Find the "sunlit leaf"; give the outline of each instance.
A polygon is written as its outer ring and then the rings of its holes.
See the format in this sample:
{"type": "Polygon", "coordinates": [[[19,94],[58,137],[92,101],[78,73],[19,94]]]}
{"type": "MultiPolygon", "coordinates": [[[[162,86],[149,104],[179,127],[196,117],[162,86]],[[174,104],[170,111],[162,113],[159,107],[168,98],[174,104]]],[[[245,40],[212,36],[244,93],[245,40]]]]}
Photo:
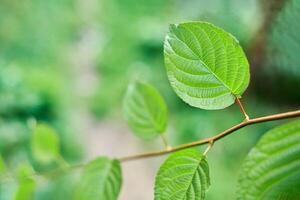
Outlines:
{"type": "Polygon", "coordinates": [[[167,121],[167,108],[165,103],[163,99],[159,93],[155,88],[148,84],[140,82],[135,82],[129,86],[124,100],[124,114],[127,121],[130,127],[136,135],[142,138],[146,139],[150,139],[165,132],[167,121]]]}
{"type": "Polygon", "coordinates": [[[245,200],[254,200],[258,199],[263,200],[279,199],[292,200],[298,199],[300,196],[300,139],[300,120],[294,121],[278,127],[271,130],[264,135],[253,149],[249,153],[245,160],[240,174],[238,188],[238,199],[245,200]]]}
{"type": "Polygon", "coordinates": [[[60,151],[60,147],[59,138],[56,132],[50,127],[44,124],[38,124],[34,129],[32,137],[31,147],[32,149],[33,157],[39,162],[46,164],[48,164],[59,159],[60,151]]]}
{"type": "Polygon", "coordinates": [[[155,200],[197,200],[201,200],[205,198],[205,194],[210,184],[209,171],[209,167],[205,157],[200,155],[198,151],[191,149],[172,154],[163,164],[160,168],[156,178],[155,187],[155,200]]]}
{"type": "Polygon", "coordinates": [[[17,191],[15,195],[15,200],[30,200],[34,199],[33,197],[36,186],[35,180],[33,179],[32,174],[34,173],[31,167],[27,165],[23,165],[19,167],[18,172],[18,183],[19,185],[17,191]]]}
{"type": "Polygon", "coordinates": [[[249,83],[250,76],[249,69],[249,65],[246,57],[238,42],[233,36],[221,29],[211,24],[204,22],[190,22],[176,25],[171,25],[169,32],[165,39],[164,48],[165,63],[169,80],[174,90],[181,99],[192,106],[205,109],[221,109],[229,106],[234,103],[236,97],[240,97],[246,89],[249,83]]]}
{"type": "Polygon", "coordinates": [[[117,200],[120,190],[122,181],[120,164],[118,160],[111,160],[105,157],[100,157],[95,160],[91,162],[85,167],[79,184],[75,196],[75,200],[85,200],[89,199],[96,200],[117,200]]]}

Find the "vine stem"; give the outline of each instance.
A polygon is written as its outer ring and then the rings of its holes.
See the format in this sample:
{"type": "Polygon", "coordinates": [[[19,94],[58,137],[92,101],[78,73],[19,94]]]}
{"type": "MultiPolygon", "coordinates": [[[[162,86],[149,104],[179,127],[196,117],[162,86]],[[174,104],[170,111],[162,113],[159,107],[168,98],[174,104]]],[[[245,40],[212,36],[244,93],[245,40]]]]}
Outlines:
{"type": "Polygon", "coordinates": [[[240,110],[244,116],[245,117],[245,121],[249,121],[250,119],[248,114],[247,114],[241,101],[237,96],[236,98],[236,102],[240,109],[240,110]]]}
{"type": "Polygon", "coordinates": [[[224,137],[244,127],[255,124],[266,122],[279,120],[291,118],[300,117],[300,110],[296,110],[296,111],[287,112],[283,113],[265,116],[246,120],[212,137],[193,142],[185,144],[180,145],[169,149],[159,151],[155,151],[146,153],[139,154],[126,156],[125,157],[121,157],[118,159],[122,162],[134,161],[135,160],[144,159],[152,157],[161,156],[167,154],[185,149],[194,147],[213,142],[214,143],[224,137]]]}

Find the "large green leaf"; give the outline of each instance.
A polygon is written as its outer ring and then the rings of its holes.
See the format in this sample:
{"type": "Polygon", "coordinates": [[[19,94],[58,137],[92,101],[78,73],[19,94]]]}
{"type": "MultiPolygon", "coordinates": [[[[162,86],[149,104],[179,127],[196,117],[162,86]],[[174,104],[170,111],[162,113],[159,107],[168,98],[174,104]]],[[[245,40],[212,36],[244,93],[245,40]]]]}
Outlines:
{"type": "Polygon", "coordinates": [[[205,194],[210,184],[209,171],[209,167],[207,162],[204,156],[200,155],[196,150],[191,149],[185,150],[172,154],[163,164],[160,168],[156,178],[155,187],[155,200],[199,200],[205,198],[205,194]]]}
{"type": "Polygon", "coordinates": [[[31,147],[32,149],[33,157],[39,162],[46,164],[48,164],[59,159],[60,153],[60,145],[58,136],[56,132],[50,127],[44,124],[38,124],[34,129],[32,137],[31,147]]]}
{"type": "Polygon", "coordinates": [[[117,200],[120,190],[122,181],[120,164],[118,160],[111,160],[105,157],[100,157],[95,160],[91,162],[86,166],[84,170],[77,190],[75,196],[75,200],[89,200],[87,199],[96,200],[117,200]]]}
{"type": "Polygon", "coordinates": [[[239,179],[238,192],[238,199],[245,200],[254,200],[258,199],[262,200],[264,199],[268,200],[275,199],[288,199],[292,200],[299,199],[300,195],[300,121],[298,120],[278,127],[268,132],[262,137],[258,143],[250,152],[246,158],[243,165],[239,179]]]}
{"type": "Polygon", "coordinates": [[[240,97],[246,89],[249,83],[249,65],[244,53],[238,42],[233,36],[221,29],[211,24],[204,22],[190,22],[176,25],[170,25],[170,30],[165,39],[164,48],[165,63],[169,80],[174,90],[181,99],[192,106],[205,109],[221,109],[229,106],[234,103],[236,97],[240,97]]]}
{"type": "Polygon", "coordinates": [[[140,82],[136,82],[130,85],[129,85],[124,101],[124,114],[127,121],[130,127],[136,135],[142,138],[146,139],[150,139],[165,132],[167,121],[167,107],[163,99],[159,93],[155,88],[148,84],[140,82]]]}

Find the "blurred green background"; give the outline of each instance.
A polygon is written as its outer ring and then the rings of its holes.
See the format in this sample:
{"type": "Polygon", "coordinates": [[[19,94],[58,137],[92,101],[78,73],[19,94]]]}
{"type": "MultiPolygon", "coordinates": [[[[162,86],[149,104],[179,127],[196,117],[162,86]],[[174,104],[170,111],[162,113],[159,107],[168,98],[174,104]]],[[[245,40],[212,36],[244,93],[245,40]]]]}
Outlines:
{"type": "MultiPolygon", "coordinates": [[[[157,87],[167,102],[169,110],[169,122],[168,135],[173,145],[179,144],[211,136],[241,121],[243,117],[236,105],[220,111],[208,111],[191,108],[177,97],[169,85],[163,64],[163,41],[169,24],[195,20],[207,21],[216,24],[237,37],[244,49],[251,64],[251,83],[242,100],[250,117],[259,116],[299,108],[300,96],[300,71],[300,0],[163,0],[54,0],[50,1],[38,0],[0,0],[0,153],[8,168],[13,171],[24,165],[31,166],[36,172],[44,172],[55,167],[55,165],[41,165],[32,158],[30,148],[31,132],[28,123],[33,119],[51,125],[59,134],[62,156],[67,162],[74,164],[89,160],[100,154],[115,156],[160,148],[160,141],[146,142],[137,140],[130,134],[122,116],[122,98],[128,84],[135,79],[145,80],[157,87]]],[[[238,171],[244,156],[263,133],[280,122],[272,122],[243,129],[217,143],[209,155],[211,169],[212,185],[208,193],[208,200],[234,199],[238,171]]],[[[124,166],[125,183],[119,199],[123,200],[153,200],[152,188],[155,172],[164,158],[139,164],[134,163],[124,166]],[[145,189],[136,190],[144,182],[145,189]],[[139,180],[130,176],[140,176],[139,180]]],[[[70,200],[79,174],[72,173],[42,182],[34,194],[34,199],[70,200]]],[[[13,181],[0,183],[0,200],[13,199],[17,183],[13,181]]]]}

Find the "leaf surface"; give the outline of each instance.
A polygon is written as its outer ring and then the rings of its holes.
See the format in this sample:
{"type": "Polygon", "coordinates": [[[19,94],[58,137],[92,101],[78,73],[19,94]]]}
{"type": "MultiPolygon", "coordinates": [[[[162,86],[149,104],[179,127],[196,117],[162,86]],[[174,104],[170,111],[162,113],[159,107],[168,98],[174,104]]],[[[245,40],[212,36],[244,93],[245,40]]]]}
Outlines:
{"type": "Polygon", "coordinates": [[[160,134],[163,134],[166,129],[167,121],[167,107],[163,99],[159,93],[155,88],[148,84],[140,82],[135,82],[129,86],[125,96],[123,108],[124,108],[124,115],[127,122],[129,126],[136,135],[141,138],[146,139],[151,139],[155,137],[160,134]]]}
{"type": "Polygon", "coordinates": [[[245,55],[237,40],[232,35],[213,25],[205,22],[191,22],[174,25],[170,25],[170,29],[165,39],[164,48],[165,65],[170,83],[174,90],[181,99],[192,106],[208,110],[221,109],[229,106],[234,103],[236,97],[240,97],[246,89],[249,83],[250,76],[249,69],[249,65],[245,55]]]}
{"type": "Polygon", "coordinates": [[[111,160],[105,157],[100,157],[93,161],[92,161],[85,167],[80,181],[75,195],[75,200],[85,200],[89,199],[96,200],[117,200],[120,190],[122,181],[120,164],[118,160],[111,160]]]}
{"type": "Polygon", "coordinates": [[[155,200],[202,200],[205,198],[205,194],[210,184],[209,171],[209,167],[205,157],[199,154],[199,152],[193,149],[189,149],[178,152],[172,154],[163,164],[160,168],[158,173],[156,177],[155,186],[155,200]]]}
{"type": "Polygon", "coordinates": [[[300,142],[300,121],[298,120],[283,125],[273,129],[266,133],[248,155],[245,160],[240,174],[238,188],[238,199],[245,200],[263,199],[261,200],[278,199],[292,200],[300,198],[300,142]]]}

